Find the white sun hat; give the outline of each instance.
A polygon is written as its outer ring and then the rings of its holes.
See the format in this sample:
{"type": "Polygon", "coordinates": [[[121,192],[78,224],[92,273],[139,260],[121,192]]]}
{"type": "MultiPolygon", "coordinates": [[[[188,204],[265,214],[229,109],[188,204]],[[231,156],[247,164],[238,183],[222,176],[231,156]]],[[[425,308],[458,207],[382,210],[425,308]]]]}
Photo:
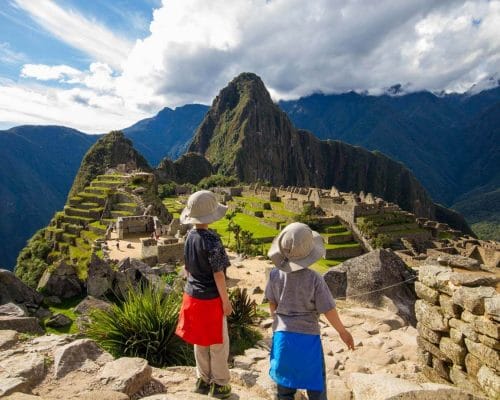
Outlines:
{"type": "Polygon", "coordinates": [[[321,258],[325,256],[326,252],[323,239],[320,234],[310,229],[306,224],[296,222],[288,225],[282,231],[273,241],[269,251],[268,256],[278,268],[286,272],[291,272],[306,268],[321,258]]]}
{"type": "Polygon", "coordinates": [[[211,223],[220,219],[225,215],[228,207],[223,205],[218,202],[214,193],[207,190],[202,190],[194,193],[189,197],[187,204],[180,216],[180,220],[181,224],[206,224],[211,223]]]}

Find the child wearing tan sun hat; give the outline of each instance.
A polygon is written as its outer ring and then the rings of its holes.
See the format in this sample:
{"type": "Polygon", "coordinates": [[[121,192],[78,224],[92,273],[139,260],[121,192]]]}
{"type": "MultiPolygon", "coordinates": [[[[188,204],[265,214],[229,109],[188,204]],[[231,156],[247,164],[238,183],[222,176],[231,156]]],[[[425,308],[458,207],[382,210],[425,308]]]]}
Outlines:
{"type": "Polygon", "coordinates": [[[310,400],[326,400],[326,396],[324,360],[320,336],[319,315],[323,314],[338,333],[349,349],[354,349],[353,338],[343,325],[335,308],[335,302],[322,276],[308,267],[326,255],[322,237],[306,225],[298,222],[287,225],[274,240],[268,253],[275,266],[271,272],[265,292],[273,319],[273,336],[270,366],[270,376],[277,384],[278,400],[293,400],[297,389],[306,389],[310,400]]]}
{"type": "Polygon", "coordinates": [[[227,292],[225,280],[225,272],[230,263],[227,255],[220,239],[215,232],[208,229],[209,224],[222,218],[227,211],[227,207],[218,202],[213,192],[203,190],[194,193],[189,197],[186,208],[181,212],[180,223],[195,225],[188,233],[185,243],[184,254],[187,279],[176,334],[189,343],[194,344],[197,378],[195,392],[203,394],[209,394],[213,397],[224,399],[231,395],[230,376],[228,365],[229,347],[229,341],[226,317],[232,313],[232,307],[227,292]]]}

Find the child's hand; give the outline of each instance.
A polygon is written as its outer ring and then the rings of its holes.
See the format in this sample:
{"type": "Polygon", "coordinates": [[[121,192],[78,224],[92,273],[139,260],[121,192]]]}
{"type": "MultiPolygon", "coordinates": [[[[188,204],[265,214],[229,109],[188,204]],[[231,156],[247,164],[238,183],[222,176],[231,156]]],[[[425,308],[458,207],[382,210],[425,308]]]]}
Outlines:
{"type": "Polygon", "coordinates": [[[346,330],[345,329],[340,332],[339,333],[340,336],[342,340],[350,350],[354,350],[354,343],[352,335],[346,330]]]}
{"type": "Polygon", "coordinates": [[[223,307],[223,312],[225,316],[227,316],[231,315],[233,311],[231,301],[227,300],[228,301],[223,301],[222,305],[223,307]]]}

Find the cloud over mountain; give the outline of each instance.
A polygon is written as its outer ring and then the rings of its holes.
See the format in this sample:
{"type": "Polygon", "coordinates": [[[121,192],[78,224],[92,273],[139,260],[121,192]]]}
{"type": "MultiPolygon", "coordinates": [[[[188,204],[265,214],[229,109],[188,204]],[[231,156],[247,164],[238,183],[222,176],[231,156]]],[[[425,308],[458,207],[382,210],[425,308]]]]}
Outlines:
{"type": "MultiPolygon", "coordinates": [[[[431,90],[465,91],[474,83],[500,71],[500,1],[481,0],[472,2],[455,0],[359,1],[319,0],[312,2],[297,0],[236,0],[229,2],[222,0],[164,0],[159,8],[154,11],[148,36],[133,43],[118,37],[99,23],[72,10],[64,10],[53,1],[45,0],[34,8],[25,0],[15,0],[40,26],[70,45],[77,48],[93,60],[88,69],[76,72],[69,59],[66,68],[61,65],[48,66],[44,76],[41,65],[29,75],[24,67],[24,80],[7,85],[23,91],[28,99],[31,91],[44,98],[71,99],[54,103],[64,117],[57,120],[46,117],[46,121],[61,123],[89,131],[100,131],[122,127],[163,107],[196,102],[207,103],[226,82],[242,71],[252,71],[261,76],[275,99],[290,99],[320,91],[329,93],[353,90],[377,93],[397,83],[403,84],[406,91],[431,90]],[[59,81],[62,73],[65,86],[40,85],[41,76],[46,78],[51,71],[59,81]],[[79,110],[96,115],[94,123],[82,123],[79,110]],[[68,31],[57,26],[55,19],[75,28],[68,31]],[[94,29],[95,37],[88,37],[94,29]],[[71,71],[71,80],[65,71],[71,71]],[[47,14],[55,9],[59,12],[47,14]]],[[[0,120],[14,121],[13,114],[0,111],[0,120]]],[[[14,120],[21,122],[22,116],[17,115],[14,120]]],[[[24,122],[35,122],[36,118],[24,122]]]]}

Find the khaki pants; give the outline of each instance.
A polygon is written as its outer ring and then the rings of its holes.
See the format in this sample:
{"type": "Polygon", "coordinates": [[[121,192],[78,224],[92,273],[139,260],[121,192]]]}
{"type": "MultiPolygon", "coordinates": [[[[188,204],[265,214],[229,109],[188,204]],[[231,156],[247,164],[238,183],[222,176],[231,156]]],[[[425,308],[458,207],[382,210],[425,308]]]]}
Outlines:
{"type": "Polygon", "coordinates": [[[202,378],[207,383],[215,383],[219,385],[225,385],[229,383],[230,377],[228,364],[229,348],[229,338],[226,318],[224,316],[223,321],[223,343],[207,346],[194,345],[194,351],[196,363],[197,375],[198,378],[202,378]]]}

